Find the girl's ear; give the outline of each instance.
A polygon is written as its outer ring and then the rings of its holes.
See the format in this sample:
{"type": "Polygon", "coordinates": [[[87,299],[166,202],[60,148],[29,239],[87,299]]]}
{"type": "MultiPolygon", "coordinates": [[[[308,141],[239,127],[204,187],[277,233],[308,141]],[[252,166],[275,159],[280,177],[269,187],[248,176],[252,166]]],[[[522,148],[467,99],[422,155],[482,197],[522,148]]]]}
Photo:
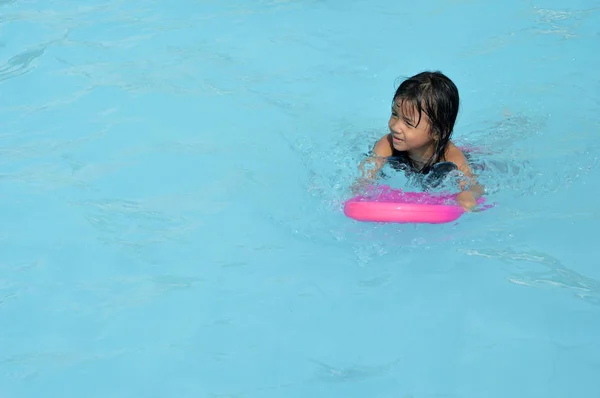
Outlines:
{"type": "Polygon", "coordinates": [[[429,133],[430,137],[435,141],[439,141],[439,134],[435,134],[434,129],[431,127],[430,126],[429,133]]]}

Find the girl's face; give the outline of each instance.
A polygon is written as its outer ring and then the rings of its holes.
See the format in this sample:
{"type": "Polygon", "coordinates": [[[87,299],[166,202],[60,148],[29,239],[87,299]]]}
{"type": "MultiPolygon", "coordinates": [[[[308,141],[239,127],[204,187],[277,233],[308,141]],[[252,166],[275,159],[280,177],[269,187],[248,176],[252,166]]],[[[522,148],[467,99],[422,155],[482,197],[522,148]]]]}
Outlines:
{"type": "Polygon", "coordinates": [[[434,140],[430,133],[430,124],[429,119],[426,114],[422,111],[420,121],[417,109],[406,103],[402,104],[401,100],[395,100],[392,109],[392,113],[388,124],[390,132],[392,136],[392,145],[396,150],[423,155],[433,148],[434,140]]]}

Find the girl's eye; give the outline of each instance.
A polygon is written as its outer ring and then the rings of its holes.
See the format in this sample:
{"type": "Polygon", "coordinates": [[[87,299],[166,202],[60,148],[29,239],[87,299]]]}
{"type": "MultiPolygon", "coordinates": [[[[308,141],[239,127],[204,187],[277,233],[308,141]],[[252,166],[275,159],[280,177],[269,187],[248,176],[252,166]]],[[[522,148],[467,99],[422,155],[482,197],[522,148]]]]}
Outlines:
{"type": "Polygon", "coordinates": [[[414,126],[411,122],[410,120],[406,119],[404,119],[405,123],[410,127],[414,127],[414,126]]]}

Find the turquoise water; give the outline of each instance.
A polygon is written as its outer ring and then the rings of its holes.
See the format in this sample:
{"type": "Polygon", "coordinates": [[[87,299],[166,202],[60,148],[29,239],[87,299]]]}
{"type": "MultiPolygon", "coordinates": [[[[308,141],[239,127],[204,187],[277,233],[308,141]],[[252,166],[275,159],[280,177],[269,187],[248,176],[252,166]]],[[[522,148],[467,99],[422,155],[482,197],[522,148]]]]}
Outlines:
{"type": "MultiPolygon", "coordinates": [[[[592,397],[600,395],[600,252],[597,241],[600,104],[600,5],[594,1],[434,1],[422,3],[382,1],[68,1],[30,1],[0,1],[0,339],[0,397],[220,397],[526,398],[592,397]],[[455,139],[483,148],[481,177],[496,207],[445,225],[377,225],[352,222],[340,211],[362,155],[385,130],[392,96],[399,78],[428,69],[440,69],[455,81],[463,98],[455,139]]],[[[401,186],[403,177],[392,174],[386,183],[401,186]]]]}

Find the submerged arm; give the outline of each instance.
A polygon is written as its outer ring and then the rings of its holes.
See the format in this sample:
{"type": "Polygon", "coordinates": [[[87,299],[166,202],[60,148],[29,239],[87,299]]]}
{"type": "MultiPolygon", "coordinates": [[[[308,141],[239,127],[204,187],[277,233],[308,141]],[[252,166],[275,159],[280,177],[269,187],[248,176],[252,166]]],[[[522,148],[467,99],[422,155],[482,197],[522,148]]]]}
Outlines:
{"type": "Polygon", "coordinates": [[[360,163],[359,168],[361,175],[353,185],[351,189],[354,194],[358,194],[362,188],[372,183],[376,178],[378,172],[385,164],[388,157],[392,155],[392,144],[389,134],[381,138],[375,145],[370,155],[360,163]]]}
{"type": "Polygon", "coordinates": [[[452,145],[445,159],[457,165],[458,169],[462,172],[466,179],[461,180],[459,184],[461,191],[457,196],[457,199],[459,203],[465,210],[470,211],[477,205],[476,200],[484,194],[484,187],[478,183],[475,176],[472,171],[468,161],[461,150],[452,145]]]}

